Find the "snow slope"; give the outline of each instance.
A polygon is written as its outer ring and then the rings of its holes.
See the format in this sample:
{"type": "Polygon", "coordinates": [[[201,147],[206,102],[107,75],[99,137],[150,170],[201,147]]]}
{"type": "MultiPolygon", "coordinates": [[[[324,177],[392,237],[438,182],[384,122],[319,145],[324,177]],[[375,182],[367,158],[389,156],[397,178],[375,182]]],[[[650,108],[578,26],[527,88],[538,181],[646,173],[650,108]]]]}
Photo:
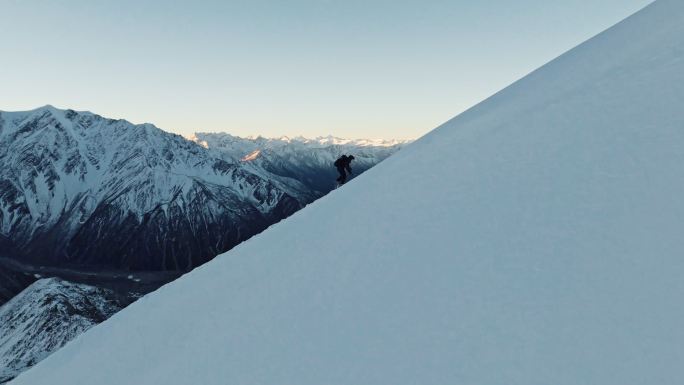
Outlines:
{"type": "Polygon", "coordinates": [[[15,380],[13,384],[120,384],[394,384],[573,385],[582,384],[681,384],[684,379],[684,257],[684,166],[684,2],[661,0],[449,122],[345,186],[256,237],[141,300],[90,331],[15,380]]]}

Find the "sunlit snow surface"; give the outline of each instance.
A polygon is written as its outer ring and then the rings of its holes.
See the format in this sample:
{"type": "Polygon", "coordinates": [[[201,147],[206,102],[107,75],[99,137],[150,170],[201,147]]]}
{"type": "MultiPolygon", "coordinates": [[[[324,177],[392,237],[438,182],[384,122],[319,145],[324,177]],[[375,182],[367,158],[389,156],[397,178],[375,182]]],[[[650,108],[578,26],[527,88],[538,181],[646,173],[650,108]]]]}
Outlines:
{"type": "Polygon", "coordinates": [[[684,378],[684,122],[684,1],[663,0],[570,52],[436,130],[383,163],[285,221],[120,312],[18,378],[14,384],[192,384],[366,385],[389,384],[575,385],[582,384],[682,384],[684,378]]]}

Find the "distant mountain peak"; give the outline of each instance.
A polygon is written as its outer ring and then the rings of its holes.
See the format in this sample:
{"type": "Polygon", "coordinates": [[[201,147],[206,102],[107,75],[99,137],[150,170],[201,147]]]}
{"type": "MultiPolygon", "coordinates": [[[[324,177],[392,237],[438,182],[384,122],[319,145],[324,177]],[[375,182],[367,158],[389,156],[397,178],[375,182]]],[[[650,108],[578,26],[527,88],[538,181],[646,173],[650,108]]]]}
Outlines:
{"type": "Polygon", "coordinates": [[[269,137],[265,137],[260,135],[254,136],[239,137],[225,132],[198,132],[186,137],[188,139],[207,147],[211,145],[207,139],[212,138],[214,142],[217,140],[224,141],[249,141],[270,146],[295,143],[300,143],[306,145],[315,145],[365,147],[389,147],[405,145],[413,141],[412,140],[392,139],[348,139],[336,137],[331,135],[312,138],[301,136],[289,137],[291,136],[269,137]]]}

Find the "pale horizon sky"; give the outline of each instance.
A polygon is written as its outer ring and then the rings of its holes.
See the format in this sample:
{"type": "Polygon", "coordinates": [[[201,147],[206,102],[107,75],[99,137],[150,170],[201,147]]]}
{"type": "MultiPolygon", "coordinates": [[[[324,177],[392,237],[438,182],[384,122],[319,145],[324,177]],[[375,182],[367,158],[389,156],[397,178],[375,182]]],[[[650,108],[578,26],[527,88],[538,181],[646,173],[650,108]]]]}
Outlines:
{"type": "Polygon", "coordinates": [[[46,104],[77,110],[87,110],[111,118],[122,118],[137,123],[150,122],[165,130],[185,135],[195,132],[226,132],[242,136],[324,136],[329,134],[347,138],[417,138],[571,48],[649,4],[651,0],[492,0],[488,1],[442,0],[344,0],[139,1],[71,0],[0,0],[0,111],[29,110],[46,104]]]}

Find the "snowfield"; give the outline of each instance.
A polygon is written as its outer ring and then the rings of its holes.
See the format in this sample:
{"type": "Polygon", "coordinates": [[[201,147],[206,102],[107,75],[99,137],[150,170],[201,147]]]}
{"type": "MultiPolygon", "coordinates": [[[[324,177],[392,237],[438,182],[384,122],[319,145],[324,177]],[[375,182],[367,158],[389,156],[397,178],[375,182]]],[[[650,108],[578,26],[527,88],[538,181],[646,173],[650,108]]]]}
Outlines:
{"type": "Polygon", "coordinates": [[[236,248],[145,297],[83,335],[18,378],[12,384],[248,384],[308,385],[449,384],[477,385],[680,384],[684,382],[684,118],[684,1],[661,0],[557,59],[437,129],[353,181],[236,248]]]}

